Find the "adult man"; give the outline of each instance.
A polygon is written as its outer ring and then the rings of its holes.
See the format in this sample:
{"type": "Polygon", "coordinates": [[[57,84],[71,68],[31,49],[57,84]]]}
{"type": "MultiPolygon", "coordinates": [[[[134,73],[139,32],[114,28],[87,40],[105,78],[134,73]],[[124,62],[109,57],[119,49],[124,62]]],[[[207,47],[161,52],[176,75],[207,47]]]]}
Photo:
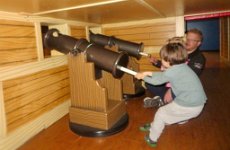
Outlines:
{"type": "MultiPolygon", "coordinates": [[[[191,29],[186,32],[186,40],[185,45],[184,45],[187,51],[188,55],[188,66],[199,76],[200,76],[205,66],[206,59],[205,59],[204,55],[200,52],[199,47],[201,45],[203,38],[202,32],[200,30],[196,29],[191,29]]],[[[164,84],[165,85],[155,86],[151,85],[147,83],[146,84],[145,83],[146,87],[151,93],[158,96],[152,97],[154,98],[146,97],[144,100],[144,107],[149,108],[147,107],[161,106],[172,101],[174,97],[173,91],[172,91],[170,87],[168,87],[164,84]]],[[[156,59],[157,58],[152,57],[151,59],[150,57],[150,61],[153,65],[157,67],[161,67],[161,61],[156,59]]],[[[178,42],[178,39],[175,41],[178,42]]]]}

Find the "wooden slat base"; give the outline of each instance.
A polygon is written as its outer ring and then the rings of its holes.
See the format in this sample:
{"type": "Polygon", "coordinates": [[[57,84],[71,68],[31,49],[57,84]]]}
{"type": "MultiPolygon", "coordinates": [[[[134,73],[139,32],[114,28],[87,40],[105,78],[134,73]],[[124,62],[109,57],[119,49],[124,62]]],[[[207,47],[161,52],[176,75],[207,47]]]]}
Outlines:
{"type": "Polygon", "coordinates": [[[106,130],[110,129],[117,121],[119,121],[122,116],[126,113],[125,106],[124,102],[122,102],[110,100],[109,103],[109,108],[107,112],[103,112],[84,109],[80,108],[72,107],[70,109],[70,121],[77,124],[88,126],[93,128],[97,128],[101,129],[106,130]]]}

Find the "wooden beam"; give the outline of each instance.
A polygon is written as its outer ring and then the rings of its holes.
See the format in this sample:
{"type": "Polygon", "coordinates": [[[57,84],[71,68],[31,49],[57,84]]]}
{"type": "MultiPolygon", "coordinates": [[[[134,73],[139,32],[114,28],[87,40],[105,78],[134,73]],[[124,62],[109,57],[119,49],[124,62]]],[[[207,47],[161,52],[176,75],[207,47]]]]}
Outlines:
{"type": "Polygon", "coordinates": [[[157,9],[151,5],[150,5],[146,2],[143,0],[135,0],[135,1],[143,6],[153,12],[157,14],[161,17],[166,17],[166,15],[161,12],[159,12],[161,11],[157,9]]]}
{"type": "Polygon", "coordinates": [[[99,6],[104,5],[115,3],[124,1],[128,1],[126,0],[109,0],[111,1],[107,1],[92,3],[81,5],[74,6],[65,8],[57,9],[46,11],[35,13],[31,14],[34,15],[41,15],[53,13],[58,12],[73,10],[84,8],[99,6]]]}

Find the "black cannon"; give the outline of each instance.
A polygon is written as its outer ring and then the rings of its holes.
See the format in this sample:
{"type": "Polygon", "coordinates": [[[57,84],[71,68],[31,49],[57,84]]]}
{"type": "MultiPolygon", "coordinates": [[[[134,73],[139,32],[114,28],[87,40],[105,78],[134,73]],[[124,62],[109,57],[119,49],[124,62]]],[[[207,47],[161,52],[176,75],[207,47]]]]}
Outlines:
{"type": "Polygon", "coordinates": [[[130,56],[132,56],[138,59],[143,55],[149,55],[144,53],[143,52],[144,47],[143,43],[140,43],[140,44],[124,40],[116,38],[117,37],[112,36],[108,36],[100,34],[94,34],[94,33],[90,31],[90,36],[89,34],[90,42],[93,43],[98,44],[102,46],[107,46],[111,47],[113,46],[117,46],[119,51],[123,51],[127,53],[130,56]]]}
{"type": "Polygon", "coordinates": [[[44,36],[44,47],[48,49],[55,49],[65,54],[71,54],[76,55],[83,52],[86,53],[87,59],[87,61],[92,62],[94,63],[97,68],[104,70],[111,73],[115,78],[120,78],[125,73],[119,69],[122,67],[127,67],[128,61],[128,55],[124,52],[120,53],[106,50],[105,48],[97,44],[91,43],[90,43],[85,39],[77,39],[70,36],[61,34],[57,29],[50,29],[44,36]]]}

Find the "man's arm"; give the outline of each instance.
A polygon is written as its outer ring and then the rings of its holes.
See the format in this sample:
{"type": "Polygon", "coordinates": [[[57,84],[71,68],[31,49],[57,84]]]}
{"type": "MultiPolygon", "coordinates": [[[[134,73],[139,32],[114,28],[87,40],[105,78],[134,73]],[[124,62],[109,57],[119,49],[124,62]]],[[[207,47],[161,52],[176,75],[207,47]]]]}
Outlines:
{"type": "Polygon", "coordinates": [[[154,57],[151,57],[149,61],[153,64],[152,65],[158,68],[161,68],[161,61],[154,57]]]}

